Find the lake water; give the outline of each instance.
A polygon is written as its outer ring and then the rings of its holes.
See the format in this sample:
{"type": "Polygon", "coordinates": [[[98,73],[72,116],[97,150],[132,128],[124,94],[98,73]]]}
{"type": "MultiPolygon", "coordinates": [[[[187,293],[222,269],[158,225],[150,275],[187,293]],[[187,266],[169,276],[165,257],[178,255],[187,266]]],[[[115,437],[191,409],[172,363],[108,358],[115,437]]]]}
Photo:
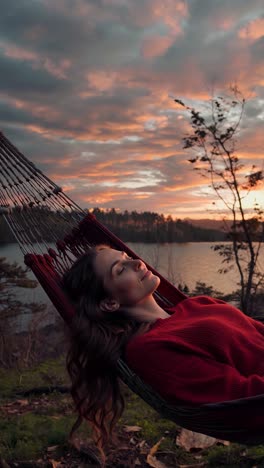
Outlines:
{"type": "MultiPolygon", "coordinates": [[[[219,255],[210,248],[215,244],[204,242],[206,243],[191,243],[181,244],[177,243],[167,244],[160,244],[128,243],[129,247],[148,263],[156,269],[171,282],[176,285],[180,284],[189,286],[190,290],[194,289],[197,281],[201,281],[224,293],[230,293],[237,289],[238,275],[235,270],[226,274],[221,274],[217,272],[221,265],[219,255]]],[[[16,288],[16,297],[23,302],[41,302],[48,305],[48,309],[51,308],[51,304],[47,296],[40,285],[33,289],[16,288]]],[[[18,265],[24,266],[23,254],[17,244],[13,243],[12,244],[0,245],[0,257],[5,257],[8,262],[17,262],[18,265]]],[[[20,318],[19,323],[14,327],[20,330],[25,330],[30,320],[30,313],[20,318]]],[[[264,247],[262,250],[259,262],[260,267],[264,272],[264,247]]],[[[33,273],[29,271],[28,278],[34,279],[33,273]]],[[[53,321],[48,319],[49,323],[53,321]]]]}
{"type": "MultiPolygon", "coordinates": [[[[163,244],[159,245],[153,244],[130,244],[131,248],[147,261],[172,283],[176,285],[181,284],[186,284],[190,290],[194,289],[197,281],[203,282],[217,290],[226,294],[231,293],[238,288],[239,275],[235,268],[231,271],[225,274],[220,274],[218,270],[222,267],[220,255],[211,248],[216,244],[207,242],[202,243],[189,243],[183,244],[179,243],[163,244]]],[[[263,243],[259,259],[259,267],[264,273],[264,245],[263,243]]]]}
{"type": "MultiPolygon", "coordinates": [[[[128,243],[130,248],[167,278],[174,284],[187,284],[190,289],[194,288],[197,281],[201,281],[224,293],[229,293],[235,290],[238,279],[238,275],[235,270],[226,274],[219,274],[218,271],[221,266],[221,260],[218,254],[212,250],[213,243],[203,242],[205,243],[188,243],[184,244],[180,243],[164,244],[160,244],[128,243]]],[[[4,257],[10,262],[15,262],[24,267],[23,255],[17,243],[0,245],[0,257],[4,257]]],[[[28,302],[48,301],[48,299],[42,288],[38,287],[34,289],[25,289],[19,288],[18,294],[21,299],[25,297],[28,302]]],[[[264,244],[263,246],[259,262],[260,267],[264,272],[264,244]]],[[[29,272],[28,277],[34,279],[33,273],[29,272]]]]}

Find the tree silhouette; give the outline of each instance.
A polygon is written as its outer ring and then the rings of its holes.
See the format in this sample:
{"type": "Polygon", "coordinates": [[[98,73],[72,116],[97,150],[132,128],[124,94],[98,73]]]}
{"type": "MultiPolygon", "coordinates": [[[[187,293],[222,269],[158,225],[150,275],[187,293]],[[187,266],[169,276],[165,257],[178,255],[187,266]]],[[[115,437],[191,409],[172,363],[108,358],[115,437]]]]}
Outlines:
{"type": "Polygon", "coordinates": [[[264,238],[263,210],[257,202],[249,214],[246,208],[246,201],[250,192],[263,184],[263,171],[253,165],[248,173],[244,175],[245,168],[236,150],[237,143],[236,139],[244,112],[246,99],[235,85],[232,89],[231,97],[222,97],[212,98],[209,103],[209,109],[201,111],[187,105],[181,100],[175,98],[175,102],[185,109],[190,120],[192,129],[188,135],[183,138],[183,149],[195,150],[195,154],[188,160],[201,175],[210,179],[209,184],[225,208],[232,221],[231,225],[225,222],[227,234],[231,244],[217,244],[213,249],[218,252],[222,258],[223,267],[219,271],[224,274],[236,265],[239,273],[240,299],[240,308],[249,315],[253,309],[254,298],[258,289],[264,286],[264,275],[258,265],[259,254],[264,238]]]}

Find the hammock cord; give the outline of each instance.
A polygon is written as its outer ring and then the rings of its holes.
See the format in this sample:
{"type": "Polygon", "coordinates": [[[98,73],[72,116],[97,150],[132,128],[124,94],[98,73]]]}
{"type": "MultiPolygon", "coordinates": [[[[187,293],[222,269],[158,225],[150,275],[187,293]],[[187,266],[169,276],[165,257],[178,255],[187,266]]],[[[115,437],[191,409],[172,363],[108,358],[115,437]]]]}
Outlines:
{"type": "MultiPolygon", "coordinates": [[[[61,289],[61,277],[74,261],[94,244],[107,243],[114,248],[126,251],[130,257],[139,258],[133,251],[103,225],[97,221],[95,217],[81,208],[64,193],[60,187],[53,182],[12,145],[10,141],[0,131],[0,212],[12,231],[24,255],[26,265],[30,267],[57,309],[65,321],[70,324],[74,311],[61,289]]],[[[264,412],[264,395],[232,401],[195,407],[169,405],[147,385],[120,359],[116,365],[121,378],[129,387],[155,409],[165,417],[188,429],[224,439],[251,444],[263,442],[264,412]],[[247,427],[248,421],[254,421],[254,426],[247,427]]],[[[162,306],[169,307],[187,297],[172,285],[149,265],[145,262],[148,268],[160,277],[161,282],[155,297],[162,306]]]]}

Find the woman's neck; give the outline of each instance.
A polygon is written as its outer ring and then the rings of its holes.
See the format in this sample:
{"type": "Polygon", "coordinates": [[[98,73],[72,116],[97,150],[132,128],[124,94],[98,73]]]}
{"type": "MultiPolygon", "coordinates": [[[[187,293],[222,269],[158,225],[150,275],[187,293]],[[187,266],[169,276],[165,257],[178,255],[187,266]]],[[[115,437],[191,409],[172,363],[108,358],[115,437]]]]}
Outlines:
{"type": "Polygon", "coordinates": [[[165,319],[171,316],[161,308],[155,300],[153,296],[149,296],[144,302],[139,303],[134,306],[126,307],[126,311],[129,317],[133,318],[138,322],[147,323],[151,323],[155,322],[158,318],[165,319]]]}

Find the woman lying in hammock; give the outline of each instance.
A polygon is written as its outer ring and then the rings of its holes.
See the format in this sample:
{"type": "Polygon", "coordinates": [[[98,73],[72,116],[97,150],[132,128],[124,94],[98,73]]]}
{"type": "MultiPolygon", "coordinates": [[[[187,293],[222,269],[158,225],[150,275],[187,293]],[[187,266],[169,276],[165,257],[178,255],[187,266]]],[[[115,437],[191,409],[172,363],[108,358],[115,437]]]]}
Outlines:
{"type": "Polygon", "coordinates": [[[115,368],[116,362],[120,355],[124,356],[128,364],[145,382],[153,387],[168,403],[194,405],[237,399],[264,393],[264,324],[255,321],[224,301],[202,296],[185,299],[176,306],[166,310],[160,307],[153,296],[160,282],[159,278],[151,273],[141,260],[129,258],[125,253],[104,246],[97,246],[78,260],[64,278],[65,289],[71,300],[76,305],[77,311],[72,328],[72,342],[67,361],[68,370],[72,380],[72,394],[78,409],[80,416],[91,421],[98,435],[100,446],[107,441],[117,420],[121,415],[124,405],[115,368]]]}

